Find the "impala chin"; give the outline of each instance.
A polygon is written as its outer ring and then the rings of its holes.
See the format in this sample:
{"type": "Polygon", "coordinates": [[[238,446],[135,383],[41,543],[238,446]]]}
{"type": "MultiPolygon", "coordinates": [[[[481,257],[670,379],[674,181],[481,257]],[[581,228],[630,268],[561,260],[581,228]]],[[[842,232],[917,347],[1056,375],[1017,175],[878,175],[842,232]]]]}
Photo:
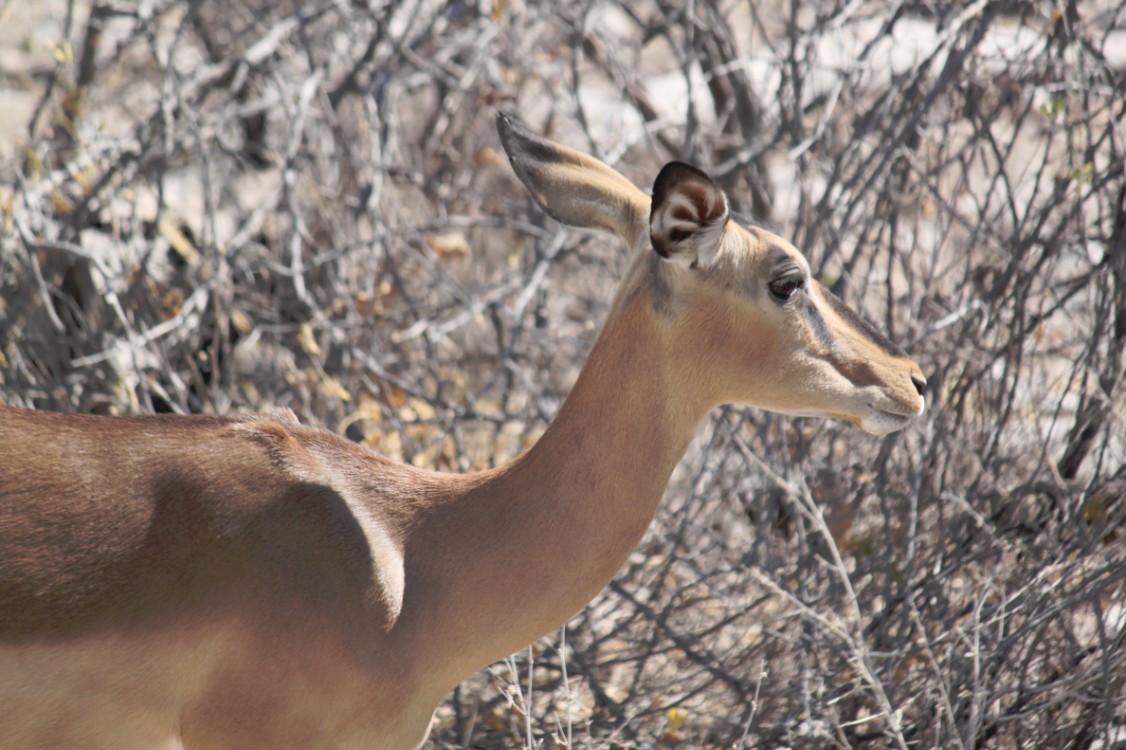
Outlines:
{"type": "Polygon", "coordinates": [[[791,416],[834,419],[846,421],[871,434],[881,436],[903,429],[919,418],[925,412],[925,398],[920,394],[906,403],[875,387],[870,386],[855,390],[851,394],[837,393],[839,408],[805,409],[781,408],[774,406],[765,406],[769,410],[791,416]]]}
{"type": "Polygon", "coordinates": [[[770,409],[789,416],[802,417],[837,419],[848,422],[869,433],[878,436],[883,436],[900,430],[911,424],[924,410],[921,404],[918,410],[912,413],[906,413],[902,410],[886,410],[871,404],[866,404],[861,414],[851,414],[836,412],[827,412],[811,410],[770,409]]]}
{"type": "Polygon", "coordinates": [[[854,423],[863,430],[872,434],[882,436],[903,429],[922,415],[925,410],[925,400],[921,395],[918,400],[918,405],[913,410],[889,399],[887,403],[868,403],[868,413],[854,423]]]}
{"type": "Polygon", "coordinates": [[[856,422],[857,426],[869,433],[874,435],[883,436],[902,429],[912,422],[914,417],[905,416],[888,412],[874,410],[869,414],[856,422]]]}

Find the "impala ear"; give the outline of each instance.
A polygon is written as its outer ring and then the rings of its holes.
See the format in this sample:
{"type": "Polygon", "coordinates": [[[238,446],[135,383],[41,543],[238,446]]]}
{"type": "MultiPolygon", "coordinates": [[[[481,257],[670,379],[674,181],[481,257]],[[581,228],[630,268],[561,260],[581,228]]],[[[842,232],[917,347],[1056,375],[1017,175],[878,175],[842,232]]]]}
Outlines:
{"type": "Polygon", "coordinates": [[[729,205],[723,190],[699,169],[681,162],[671,162],[661,170],[654,185],[649,224],[651,241],[654,249],[660,256],[687,267],[707,267],[713,262],[719,250],[729,215],[729,205]]]}
{"type": "Polygon", "coordinates": [[[601,161],[558,143],[553,142],[535,134],[521,123],[503,113],[497,113],[497,126],[502,144],[517,175],[543,210],[560,222],[573,226],[606,229],[617,233],[632,249],[643,236],[649,201],[648,196],[625,177],[601,161]]]}

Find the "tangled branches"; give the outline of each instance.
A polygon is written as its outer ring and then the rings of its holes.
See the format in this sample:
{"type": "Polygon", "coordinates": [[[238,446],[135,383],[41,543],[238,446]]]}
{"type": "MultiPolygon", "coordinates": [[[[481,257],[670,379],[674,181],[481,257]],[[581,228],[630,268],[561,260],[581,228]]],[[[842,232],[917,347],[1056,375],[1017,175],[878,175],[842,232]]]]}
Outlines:
{"type": "MultiPolygon", "coordinates": [[[[453,471],[496,465],[532,442],[558,408],[606,310],[623,257],[606,238],[562,228],[531,207],[499,154],[491,123],[497,107],[517,112],[540,131],[601,156],[645,186],[665,159],[691,160],[710,170],[742,210],[795,239],[822,280],[918,357],[930,381],[928,418],[919,429],[875,442],[845,426],[725,408],[702,431],[645,543],[610,589],[570,623],[565,634],[458,690],[439,712],[432,746],[574,745],[581,747],[1105,747],[1125,739],[1126,602],[1126,173],[1126,10],[1112,2],[794,3],[779,10],[737,3],[479,1],[327,2],[55,0],[51,14],[25,20],[26,55],[5,74],[23,135],[0,146],[0,400],[17,405],[96,412],[225,412],[282,406],[403,460],[453,471]]],[[[0,3],[18,22],[34,10],[0,3]]]]}

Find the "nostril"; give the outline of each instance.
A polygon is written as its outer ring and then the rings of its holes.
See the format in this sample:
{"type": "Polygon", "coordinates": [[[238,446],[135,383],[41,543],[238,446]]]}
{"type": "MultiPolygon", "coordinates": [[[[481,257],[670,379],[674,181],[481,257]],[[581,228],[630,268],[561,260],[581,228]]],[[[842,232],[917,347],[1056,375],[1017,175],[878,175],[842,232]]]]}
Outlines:
{"type": "Polygon", "coordinates": [[[919,374],[912,374],[911,379],[919,395],[923,396],[925,393],[927,383],[926,378],[919,374]]]}

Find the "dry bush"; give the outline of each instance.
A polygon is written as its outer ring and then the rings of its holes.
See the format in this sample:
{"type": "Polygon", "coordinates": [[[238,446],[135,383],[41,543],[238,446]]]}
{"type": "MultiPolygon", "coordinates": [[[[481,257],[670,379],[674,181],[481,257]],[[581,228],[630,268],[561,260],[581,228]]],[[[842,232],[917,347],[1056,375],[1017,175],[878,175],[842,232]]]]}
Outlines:
{"type": "MultiPolygon", "coordinates": [[[[0,399],[11,404],[86,412],[225,412],[283,406],[398,458],[453,471],[503,462],[535,439],[558,408],[605,313],[624,254],[609,237],[562,228],[534,208],[508,170],[492,126],[495,109],[514,111],[539,131],[605,158],[644,186],[670,157],[704,165],[730,192],[735,206],[793,238],[823,280],[917,357],[931,380],[924,423],[879,441],[845,425],[725,408],[703,427],[644,543],[611,587],[555,637],[469,681],[441,707],[430,746],[1111,748],[1125,743],[1126,498],[1126,9],[1112,2],[796,2],[778,10],[738,2],[459,0],[333,2],[53,0],[27,32],[25,68],[7,67],[0,85],[30,101],[22,143],[4,145],[0,182],[0,399]]],[[[35,4],[9,0],[0,10],[16,22],[35,4]]]]}

